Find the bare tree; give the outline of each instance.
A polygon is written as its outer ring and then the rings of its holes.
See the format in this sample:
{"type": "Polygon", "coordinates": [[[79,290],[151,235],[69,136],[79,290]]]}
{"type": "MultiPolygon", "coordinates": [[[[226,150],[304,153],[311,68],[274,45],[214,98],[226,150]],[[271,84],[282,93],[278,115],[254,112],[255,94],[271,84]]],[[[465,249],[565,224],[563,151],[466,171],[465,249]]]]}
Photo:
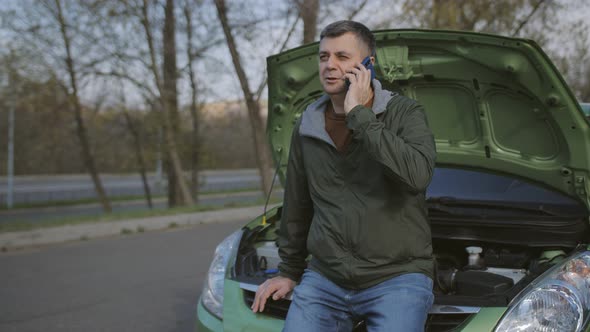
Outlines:
{"type": "MultiPolygon", "coordinates": [[[[542,46],[559,68],[561,72],[567,79],[570,86],[581,100],[587,100],[590,96],[590,83],[587,78],[590,70],[586,64],[588,60],[589,27],[587,22],[582,18],[575,21],[559,19],[570,15],[566,12],[576,11],[580,12],[587,11],[590,7],[587,3],[566,0],[558,1],[536,0],[500,0],[492,2],[483,0],[465,1],[421,0],[406,0],[403,5],[403,13],[399,16],[408,24],[426,28],[435,28],[465,30],[498,34],[532,39],[542,46]],[[553,44],[552,39],[562,40],[563,35],[570,36],[567,44],[553,44]]],[[[395,22],[396,20],[387,19],[386,23],[395,22]]]]}
{"type": "Polygon", "coordinates": [[[233,64],[241,86],[249,116],[250,122],[253,132],[253,139],[255,150],[257,157],[257,165],[260,172],[262,189],[266,195],[270,194],[272,177],[272,160],[268,146],[266,142],[265,129],[265,125],[261,116],[260,102],[250,88],[250,84],[243,68],[240,57],[230,26],[228,22],[226,5],[224,0],[215,0],[215,4],[217,9],[219,20],[222,26],[226,40],[227,45],[230,52],[233,64]]]}
{"type": "Polygon", "coordinates": [[[201,152],[201,144],[199,127],[200,125],[200,119],[199,115],[203,105],[199,100],[199,94],[202,89],[199,84],[195,70],[196,61],[202,59],[210,48],[223,43],[223,39],[221,35],[217,33],[212,25],[207,23],[201,13],[203,5],[202,1],[185,0],[183,11],[185,21],[186,53],[187,62],[186,66],[186,70],[190,85],[190,100],[189,111],[192,122],[192,131],[190,135],[191,146],[190,153],[191,175],[191,185],[193,197],[198,202],[199,184],[199,173],[200,167],[199,156],[201,152]],[[205,27],[202,36],[195,36],[197,31],[193,17],[195,13],[199,14],[196,21],[201,24],[201,28],[205,27]],[[196,45],[195,41],[196,37],[198,40],[196,45]],[[218,36],[221,38],[214,38],[218,36]]]}
{"type": "Polygon", "coordinates": [[[310,43],[314,41],[317,33],[317,24],[319,9],[319,0],[294,0],[298,8],[299,15],[302,19],[303,23],[303,38],[302,40],[303,44],[310,43]]]}
{"type": "Polygon", "coordinates": [[[82,114],[82,108],[79,96],[78,75],[77,70],[71,49],[71,40],[69,28],[71,26],[64,16],[61,0],[54,0],[54,7],[46,2],[44,3],[49,12],[55,20],[59,27],[65,51],[65,58],[64,60],[69,77],[69,88],[64,87],[73,108],[76,123],[78,140],[80,140],[82,157],[85,165],[90,174],[95,187],[96,193],[105,212],[111,212],[111,206],[100,179],[90,147],[88,136],[82,114]]]}
{"type": "MultiPolygon", "coordinates": [[[[178,123],[179,119],[178,114],[177,70],[176,59],[176,25],[174,13],[174,0],[166,0],[163,33],[163,82],[159,84],[164,112],[164,129],[166,137],[167,151],[171,165],[168,169],[169,189],[169,202],[176,202],[177,190],[179,190],[183,200],[184,204],[190,205],[194,204],[192,197],[185,180],[180,159],[177,148],[177,141],[178,123]],[[170,186],[170,182],[179,186],[170,186]]],[[[144,0],[144,7],[147,11],[147,0],[144,0]]],[[[145,15],[143,20],[147,20],[147,15],[145,15]]]]}

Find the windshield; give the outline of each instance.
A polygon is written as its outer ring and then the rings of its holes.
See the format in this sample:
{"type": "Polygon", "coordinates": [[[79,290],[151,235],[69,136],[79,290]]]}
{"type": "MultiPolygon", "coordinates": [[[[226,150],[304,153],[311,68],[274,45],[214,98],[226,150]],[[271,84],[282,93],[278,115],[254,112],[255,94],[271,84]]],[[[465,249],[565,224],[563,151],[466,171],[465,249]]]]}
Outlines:
{"type": "Polygon", "coordinates": [[[476,201],[520,203],[540,205],[559,205],[571,207],[581,212],[585,210],[583,205],[574,199],[557,192],[548,190],[538,185],[533,184],[514,178],[477,171],[439,167],[435,169],[432,181],[427,191],[427,199],[434,199],[444,197],[452,198],[458,200],[476,201]]]}

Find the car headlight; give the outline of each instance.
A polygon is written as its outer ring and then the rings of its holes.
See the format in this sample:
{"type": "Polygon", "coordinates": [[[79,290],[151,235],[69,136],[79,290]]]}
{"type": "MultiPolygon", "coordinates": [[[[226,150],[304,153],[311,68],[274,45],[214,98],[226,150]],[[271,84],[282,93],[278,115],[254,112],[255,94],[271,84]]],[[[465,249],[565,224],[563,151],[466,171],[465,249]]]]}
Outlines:
{"type": "Polygon", "coordinates": [[[207,278],[205,281],[201,299],[203,306],[214,315],[221,319],[222,319],[223,307],[224,284],[226,273],[226,269],[229,263],[229,260],[237,249],[239,245],[243,231],[241,230],[235,232],[223,240],[217,247],[215,251],[214,257],[210,266],[207,278]]]}
{"type": "Polygon", "coordinates": [[[508,310],[500,321],[494,332],[520,331],[567,332],[580,332],[588,319],[590,300],[590,251],[583,251],[557,264],[525,288],[511,303],[508,310]]]}

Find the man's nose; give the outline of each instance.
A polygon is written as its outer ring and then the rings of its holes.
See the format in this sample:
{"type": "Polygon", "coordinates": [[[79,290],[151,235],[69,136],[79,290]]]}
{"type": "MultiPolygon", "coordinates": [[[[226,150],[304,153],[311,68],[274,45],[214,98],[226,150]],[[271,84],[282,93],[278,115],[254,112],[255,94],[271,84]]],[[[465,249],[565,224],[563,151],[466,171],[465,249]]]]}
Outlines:
{"type": "Polygon", "coordinates": [[[329,56],[326,62],[327,68],[336,68],[336,63],[335,58],[330,56],[330,58],[329,56]]]}

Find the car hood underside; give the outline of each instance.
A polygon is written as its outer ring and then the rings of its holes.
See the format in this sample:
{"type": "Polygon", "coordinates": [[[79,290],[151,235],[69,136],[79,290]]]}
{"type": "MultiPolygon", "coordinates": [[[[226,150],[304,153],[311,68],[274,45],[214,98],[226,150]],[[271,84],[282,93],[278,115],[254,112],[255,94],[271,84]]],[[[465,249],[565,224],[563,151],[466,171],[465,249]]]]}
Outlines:
{"type": "MultiPolygon", "coordinates": [[[[377,41],[376,66],[377,77],[385,87],[419,101],[425,108],[430,126],[435,135],[438,165],[483,170],[523,178],[579,199],[588,206],[589,175],[590,165],[589,127],[580,107],[559,73],[546,55],[534,41],[463,32],[411,30],[375,31],[377,41]]],[[[275,160],[281,160],[280,175],[284,182],[289,142],[294,124],[309,103],[322,94],[317,68],[318,42],[297,48],[268,58],[269,82],[269,104],[268,133],[275,160]]]]}

